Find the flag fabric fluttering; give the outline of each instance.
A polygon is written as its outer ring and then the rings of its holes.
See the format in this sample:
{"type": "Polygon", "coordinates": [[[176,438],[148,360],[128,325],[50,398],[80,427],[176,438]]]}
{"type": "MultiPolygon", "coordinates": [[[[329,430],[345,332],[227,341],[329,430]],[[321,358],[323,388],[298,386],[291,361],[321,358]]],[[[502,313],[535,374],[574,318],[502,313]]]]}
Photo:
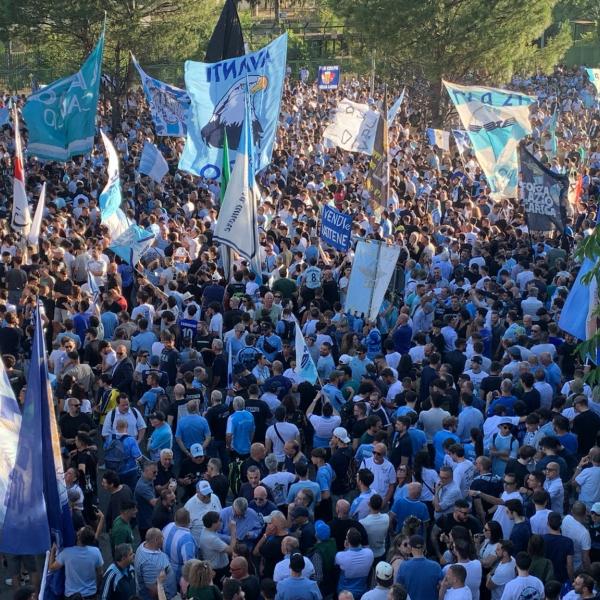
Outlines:
{"type": "Polygon", "coordinates": [[[400,95],[392,105],[389,109],[387,115],[387,119],[388,127],[391,127],[395,118],[397,114],[400,109],[404,99],[406,88],[403,89],[400,95]]]}
{"type": "Polygon", "coordinates": [[[468,135],[466,131],[462,130],[453,129],[452,132],[456,145],[460,155],[463,155],[471,146],[470,141],[468,135]]]}
{"type": "Polygon", "coordinates": [[[598,289],[595,276],[588,285],[583,285],[582,279],[594,266],[594,261],[586,257],[583,263],[561,311],[558,325],[564,331],[583,341],[590,339],[598,331],[598,316],[594,314],[598,304],[598,289]]]}
{"type": "Polygon", "coordinates": [[[369,171],[367,177],[367,187],[379,203],[386,207],[389,197],[389,149],[388,126],[387,87],[386,87],[377,127],[373,151],[369,165],[369,171]]]}
{"type": "Polygon", "coordinates": [[[16,464],[18,444],[21,427],[21,412],[3,362],[0,358],[0,454],[2,458],[0,470],[0,548],[2,550],[5,536],[4,526],[8,508],[7,497],[11,484],[11,478],[16,464]]]}
{"type": "Polygon", "coordinates": [[[101,136],[105,147],[108,160],[108,180],[99,197],[99,205],[102,225],[107,227],[113,241],[126,231],[130,227],[131,223],[121,208],[122,198],[118,155],[112,143],[105,133],[101,130],[101,136]]]}
{"type": "Polygon", "coordinates": [[[592,83],[596,89],[597,93],[600,94],[600,69],[596,68],[586,68],[585,69],[589,79],[590,83],[592,83]]]}
{"type": "Polygon", "coordinates": [[[242,28],[237,9],[235,0],[226,0],[217,23],[208,44],[205,58],[205,62],[209,63],[242,56],[245,52],[244,42],[242,28]]]}
{"type": "Polygon", "coordinates": [[[89,270],[87,273],[87,282],[90,293],[92,297],[92,303],[97,306],[100,296],[100,289],[96,282],[93,274],[89,270]]]}
{"type": "Polygon", "coordinates": [[[357,103],[347,99],[343,99],[339,103],[330,122],[323,132],[324,143],[328,147],[337,147],[350,152],[358,152],[369,155],[373,155],[380,115],[377,111],[371,109],[369,105],[357,103]]]}
{"type": "Polygon", "coordinates": [[[185,62],[185,76],[186,88],[192,101],[187,124],[188,131],[185,146],[179,162],[179,169],[210,179],[219,179],[223,147],[223,133],[227,132],[230,153],[233,160],[240,144],[246,95],[250,95],[253,137],[255,146],[254,153],[256,161],[255,172],[259,172],[270,164],[280,112],[280,108],[286,69],[287,43],[287,34],[283,34],[261,49],[248,54],[214,63],[202,63],[191,61],[185,62]]]}
{"type": "Polygon", "coordinates": [[[448,151],[450,150],[450,133],[447,131],[432,128],[428,128],[426,131],[428,141],[430,145],[434,145],[443,150],[448,151]]]}
{"type": "Polygon", "coordinates": [[[443,81],[448,93],[469,136],[474,153],[486,177],[494,199],[517,196],[518,178],[518,147],[520,140],[532,131],[529,116],[529,106],[536,101],[535,97],[496,88],[477,86],[464,86],[443,81]]]}
{"type": "MultiPolygon", "coordinates": [[[[56,544],[59,550],[75,543],[75,536],[64,477],[60,441],[49,379],[41,311],[44,309],[39,305],[34,316],[34,335],[31,361],[27,379],[27,388],[23,408],[15,465],[8,477],[7,492],[3,505],[6,510],[3,526],[0,530],[0,552],[21,555],[42,554],[49,550],[52,544],[56,544]]],[[[49,590],[47,584],[45,599],[60,592],[55,589],[49,590]]],[[[57,582],[53,577],[48,577],[47,583],[53,585],[57,582]]]]}
{"type": "Polygon", "coordinates": [[[96,130],[96,117],[101,77],[101,69],[105,35],[103,30],[96,46],[77,73],[54,82],[40,89],[29,96],[22,111],[29,133],[28,154],[44,159],[65,162],[74,156],[92,153],[96,130]]]}
{"type": "Polygon", "coordinates": [[[139,73],[143,88],[150,110],[157,136],[167,136],[182,137],[187,134],[187,120],[190,107],[190,98],[187,91],[165,83],[146,74],[137,61],[135,56],[131,54],[133,63],[139,73]]]}
{"type": "Polygon", "coordinates": [[[298,322],[296,320],[295,327],[295,355],[296,365],[294,370],[301,379],[313,384],[318,380],[318,374],[316,366],[307,346],[298,322]]]}
{"type": "Polygon", "coordinates": [[[250,112],[247,102],[243,125],[242,136],[238,153],[225,194],[213,236],[213,240],[231,248],[253,265],[259,260],[259,241],[256,214],[258,201],[260,194],[255,181],[252,158],[252,151],[253,147],[250,112]]]}
{"type": "Polygon", "coordinates": [[[155,242],[155,234],[136,224],[131,224],[123,233],[113,240],[109,247],[118,256],[133,267],[138,263],[142,256],[146,251],[155,242]]]}
{"type": "Polygon", "coordinates": [[[233,389],[233,365],[232,348],[231,339],[228,344],[227,352],[228,356],[227,369],[227,389],[233,389]]]}
{"type": "MultiPolygon", "coordinates": [[[[223,203],[224,198],[231,174],[231,169],[229,159],[229,150],[228,145],[227,134],[225,131],[224,140],[221,175],[220,194],[220,202],[223,203]]],[[[224,244],[220,244],[220,253],[224,276],[227,283],[230,281],[232,266],[234,261],[233,250],[224,244]]]]}
{"type": "Polygon", "coordinates": [[[42,220],[45,207],[46,186],[46,182],[43,182],[42,189],[38,201],[29,233],[27,237],[28,244],[32,246],[38,246],[42,220]]]}
{"type": "Polygon", "coordinates": [[[138,170],[142,174],[147,175],[156,182],[160,183],[169,170],[168,164],[164,157],[156,145],[146,140],[143,147],[138,170]]]}
{"type": "Polygon", "coordinates": [[[11,220],[11,228],[23,237],[27,237],[31,227],[31,217],[25,185],[25,179],[23,153],[19,122],[19,117],[16,105],[13,109],[13,120],[15,140],[15,151],[13,169],[13,202],[11,220]]]}

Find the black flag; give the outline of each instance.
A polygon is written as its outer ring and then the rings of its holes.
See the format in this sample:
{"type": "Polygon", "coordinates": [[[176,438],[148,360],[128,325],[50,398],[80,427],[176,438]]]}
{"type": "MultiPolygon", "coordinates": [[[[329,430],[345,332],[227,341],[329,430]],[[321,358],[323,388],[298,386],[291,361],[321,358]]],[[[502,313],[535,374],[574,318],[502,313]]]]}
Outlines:
{"type": "Polygon", "coordinates": [[[226,0],[220,16],[208,44],[205,58],[205,62],[216,62],[227,59],[243,56],[245,53],[244,43],[241,25],[237,11],[235,0],[226,0]]]}
{"type": "Polygon", "coordinates": [[[372,193],[379,203],[387,208],[390,193],[389,188],[389,180],[390,176],[389,171],[388,155],[389,149],[387,118],[388,109],[387,102],[387,85],[384,91],[384,97],[380,113],[373,151],[369,165],[369,170],[367,176],[367,187],[372,193]]]}
{"type": "Polygon", "coordinates": [[[520,170],[519,193],[526,214],[529,231],[550,231],[556,229],[562,234],[564,230],[566,203],[569,185],[569,180],[567,176],[558,174],[550,170],[534,157],[522,144],[519,149],[520,170]]]}

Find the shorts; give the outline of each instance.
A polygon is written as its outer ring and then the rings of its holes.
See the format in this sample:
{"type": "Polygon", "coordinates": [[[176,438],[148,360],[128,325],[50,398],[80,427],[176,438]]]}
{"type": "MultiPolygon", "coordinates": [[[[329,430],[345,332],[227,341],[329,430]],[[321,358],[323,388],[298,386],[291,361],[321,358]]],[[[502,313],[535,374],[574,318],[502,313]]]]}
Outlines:
{"type": "MultiPolygon", "coordinates": [[[[23,555],[5,554],[7,562],[8,573],[12,576],[20,574],[21,570],[24,570],[31,574],[38,571],[38,560],[36,555],[23,555]]],[[[42,566],[44,557],[42,555],[42,566]]],[[[41,566],[40,570],[44,567],[41,566]]]]}

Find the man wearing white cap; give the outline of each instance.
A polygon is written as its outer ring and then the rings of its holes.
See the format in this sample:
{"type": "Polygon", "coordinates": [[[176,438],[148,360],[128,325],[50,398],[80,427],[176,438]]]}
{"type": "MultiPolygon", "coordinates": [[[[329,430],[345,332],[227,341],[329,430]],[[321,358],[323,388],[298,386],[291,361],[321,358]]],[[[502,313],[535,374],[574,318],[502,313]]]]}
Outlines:
{"type": "Polygon", "coordinates": [[[362,596],[362,600],[387,600],[389,588],[393,585],[393,568],[389,563],[382,561],[377,564],[375,571],[375,575],[377,584],[375,588],[367,592],[362,596]]]}
{"type": "Polygon", "coordinates": [[[196,486],[196,494],[186,502],[185,507],[190,514],[190,529],[196,543],[200,544],[200,535],[204,526],[202,519],[205,514],[210,511],[220,512],[222,508],[221,504],[217,496],[213,492],[209,482],[205,480],[200,480],[196,486]]]}

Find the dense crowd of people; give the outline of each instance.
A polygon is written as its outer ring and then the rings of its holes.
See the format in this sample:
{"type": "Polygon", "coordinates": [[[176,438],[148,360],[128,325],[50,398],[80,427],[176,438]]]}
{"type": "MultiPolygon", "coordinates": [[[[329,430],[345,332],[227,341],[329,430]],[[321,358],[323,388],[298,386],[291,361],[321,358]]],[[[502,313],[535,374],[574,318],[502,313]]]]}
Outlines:
{"type": "MultiPolygon", "coordinates": [[[[51,551],[49,569],[65,569],[67,599],[121,600],[183,597],[198,600],[302,600],[332,598],[343,600],[538,600],[599,598],[600,582],[600,390],[584,380],[593,365],[576,355],[577,340],[559,329],[558,320],[578,268],[572,248],[594,228],[598,190],[600,109],[583,69],[557,68],[552,75],[513,79],[511,87],[539,97],[531,112],[533,153],[555,171],[582,178],[565,235],[529,235],[518,199],[491,200],[488,185],[473,155],[431,146],[425,138],[424,101],[410,89],[390,130],[390,198],[380,204],[366,186],[370,157],[324,146],[321,133],[340,98],[377,103],[365,81],[349,79],[336,91],[321,92],[308,81],[286,80],[272,164],[257,176],[262,195],[258,210],[262,275],[236,257],[231,277],[225,280],[220,249],[211,239],[219,208],[220,184],[176,170],[183,140],[154,136],[151,117],[140,91],[129,94],[119,131],[111,131],[112,105],[101,98],[98,124],[113,138],[121,160],[124,210],[157,237],[153,245],[133,267],[114,255],[99,215],[98,197],[105,180],[106,155],[100,142],[91,154],[62,164],[27,159],[25,180],[33,202],[45,181],[48,199],[38,248],[27,248],[3,219],[0,271],[0,352],[17,399],[23,403],[33,334],[32,315],[38,301],[43,302],[49,358],[70,505],[77,537],[77,546],[51,551]],[[352,240],[374,239],[401,246],[400,260],[376,321],[343,311],[354,252],[339,253],[319,241],[319,207],[327,203],[353,216],[352,240]],[[145,138],[156,142],[171,169],[160,185],[135,171],[145,138]],[[316,384],[303,380],[296,369],[295,336],[296,318],[319,375],[316,384]],[[558,113],[557,152],[547,122],[558,113]],[[95,299],[88,277],[102,290],[95,299]]],[[[41,579],[43,556],[6,556],[7,583],[19,599],[28,597],[41,579]]],[[[13,134],[10,124],[0,130],[0,199],[10,212],[13,134]]]]}

